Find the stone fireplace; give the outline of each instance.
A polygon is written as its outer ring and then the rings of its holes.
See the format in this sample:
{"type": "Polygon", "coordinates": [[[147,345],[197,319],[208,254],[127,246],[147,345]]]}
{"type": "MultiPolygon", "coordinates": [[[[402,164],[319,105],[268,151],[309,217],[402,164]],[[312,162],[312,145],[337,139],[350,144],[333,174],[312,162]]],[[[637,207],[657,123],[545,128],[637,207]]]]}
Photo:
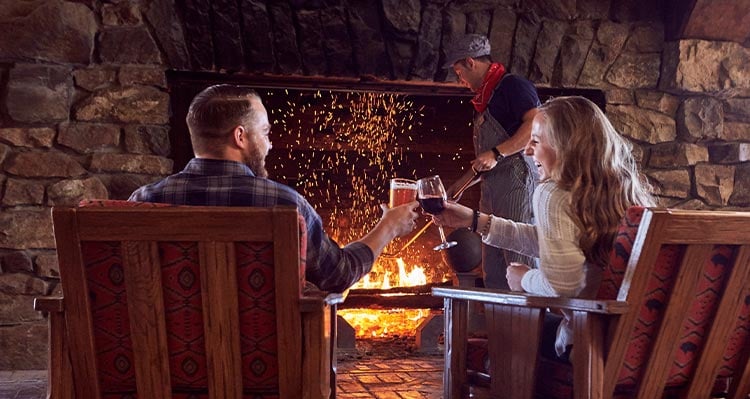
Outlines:
{"type": "MultiPolygon", "coordinates": [[[[708,209],[750,209],[750,82],[747,32],[733,36],[739,29],[718,25],[727,35],[712,35],[707,28],[684,22],[685,10],[675,1],[557,0],[379,0],[282,1],[158,0],[124,1],[87,0],[4,2],[0,7],[0,142],[0,354],[0,369],[42,369],[46,367],[46,321],[32,309],[33,296],[60,293],[49,209],[56,205],[73,205],[83,198],[126,198],[134,188],[173,172],[176,160],[169,118],[179,104],[171,100],[167,77],[175,73],[212,73],[228,79],[273,79],[337,81],[345,91],[355,84],[392,84],[433,88],[460,96],[448,71],[440,69],[443,44],[464,31],[488,34],[493,45],[493,58],[544,88],[600,89],[605,93],[606,110],[616,127],[634,142],[641,165],[658,187],[663,206],[708,209]]],[[[455,153],[454,143],[436,142],[436,153],[455,153]]],[[[707,2],[698,0],[695,15],[707,2]]],[[[748,15],[735,11],[738,22],[748,15]]]]}

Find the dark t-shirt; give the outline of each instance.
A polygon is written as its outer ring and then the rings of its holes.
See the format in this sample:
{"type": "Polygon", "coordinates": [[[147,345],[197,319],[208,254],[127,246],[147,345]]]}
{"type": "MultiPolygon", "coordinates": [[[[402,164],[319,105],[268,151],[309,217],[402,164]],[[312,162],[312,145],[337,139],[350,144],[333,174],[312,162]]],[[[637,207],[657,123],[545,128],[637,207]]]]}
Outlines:
{"type": "Polygon", "coordinates": [[[523,116],[529,109],[538,107],[540,103],[535,86],[528,80],[515,74],[506,74],[499,83],[488,105],[489,112],[505,129],[509,135],[513,135],[523,122],[523,116]]]}

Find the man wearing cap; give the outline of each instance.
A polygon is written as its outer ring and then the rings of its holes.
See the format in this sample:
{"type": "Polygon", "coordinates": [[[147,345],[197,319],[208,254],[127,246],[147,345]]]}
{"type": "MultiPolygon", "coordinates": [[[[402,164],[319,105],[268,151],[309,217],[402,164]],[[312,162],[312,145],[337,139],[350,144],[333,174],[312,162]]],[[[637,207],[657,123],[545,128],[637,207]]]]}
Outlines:
{"type": "MultiPolygon", "coordinates": [[[[472,103],[476,111],[473,123],[473,138],[476,157],[472,162],[473,168],[482,172],[480,211],[520,222],[532,223],[531,197],[538,180],[536,167],[531,159],[523,155],[523,150],[530,139],[531,125],[540,103],[535,86],[528,80],[520,76],[506,73],[503,64],[492,62],[490,55],[490,42],[486,36],[475,34],[466,34],[456,39],[447,47],[445,68],[452,68],[460,82],[475,93],[472,103]]],[[[508,263],[515,262],[533,266],[533,259],[509,251],[483,244],[482,263],[485,287],[509,289],[505,276],[508,263]]]]}

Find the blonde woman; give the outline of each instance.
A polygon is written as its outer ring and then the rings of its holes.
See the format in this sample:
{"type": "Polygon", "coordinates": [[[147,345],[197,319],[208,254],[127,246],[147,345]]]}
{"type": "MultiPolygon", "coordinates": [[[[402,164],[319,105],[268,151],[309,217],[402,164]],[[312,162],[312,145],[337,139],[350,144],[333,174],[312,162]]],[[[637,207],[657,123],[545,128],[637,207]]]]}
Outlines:
{"type": "MultiPolygon", "coordinates": [[[[506,276],[511,289],[545,296],[592,297],[598,288],[601,266],[606,264],[618,225],[627,208],[633,205],[654,206],[656,202],[650,192],[651,188],[639,172],[629,143],[621,137],[601,110],[587,98],[574,96],[553,99],[541,106],[532,123],[531,138],[525,149],[526,155],[532,156],[539,172],[540,182],[533,195],[532,204],[536,221],[534,225],[521,223],[479,212],[459,204],[447,202],[445,211],[433,217],[437,224],[455,227],[467,227],[479,233],[485,243],[539,258],[539,268],[535,269],[523,264],[514,263],[507,269],[506,276]]],[[[566,357],[572,339],[567,322],[563,321],[557,333],[555,351],[558,356],[566,357]]]]}

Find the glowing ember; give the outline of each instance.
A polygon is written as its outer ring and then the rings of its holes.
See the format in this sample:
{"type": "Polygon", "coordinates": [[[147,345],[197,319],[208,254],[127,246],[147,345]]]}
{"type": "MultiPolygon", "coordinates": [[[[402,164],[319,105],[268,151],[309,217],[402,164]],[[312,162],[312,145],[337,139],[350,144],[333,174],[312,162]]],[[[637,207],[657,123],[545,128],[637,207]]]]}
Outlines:
{"type": "Polygon", "coordinates": [[[419,309],[343,309],[337,311],[337,314],[342,316],[355,330],[356,337],[380,337],[388,335],[412,335],[421,321],[429,315],[429,310],[419,309]]]}

